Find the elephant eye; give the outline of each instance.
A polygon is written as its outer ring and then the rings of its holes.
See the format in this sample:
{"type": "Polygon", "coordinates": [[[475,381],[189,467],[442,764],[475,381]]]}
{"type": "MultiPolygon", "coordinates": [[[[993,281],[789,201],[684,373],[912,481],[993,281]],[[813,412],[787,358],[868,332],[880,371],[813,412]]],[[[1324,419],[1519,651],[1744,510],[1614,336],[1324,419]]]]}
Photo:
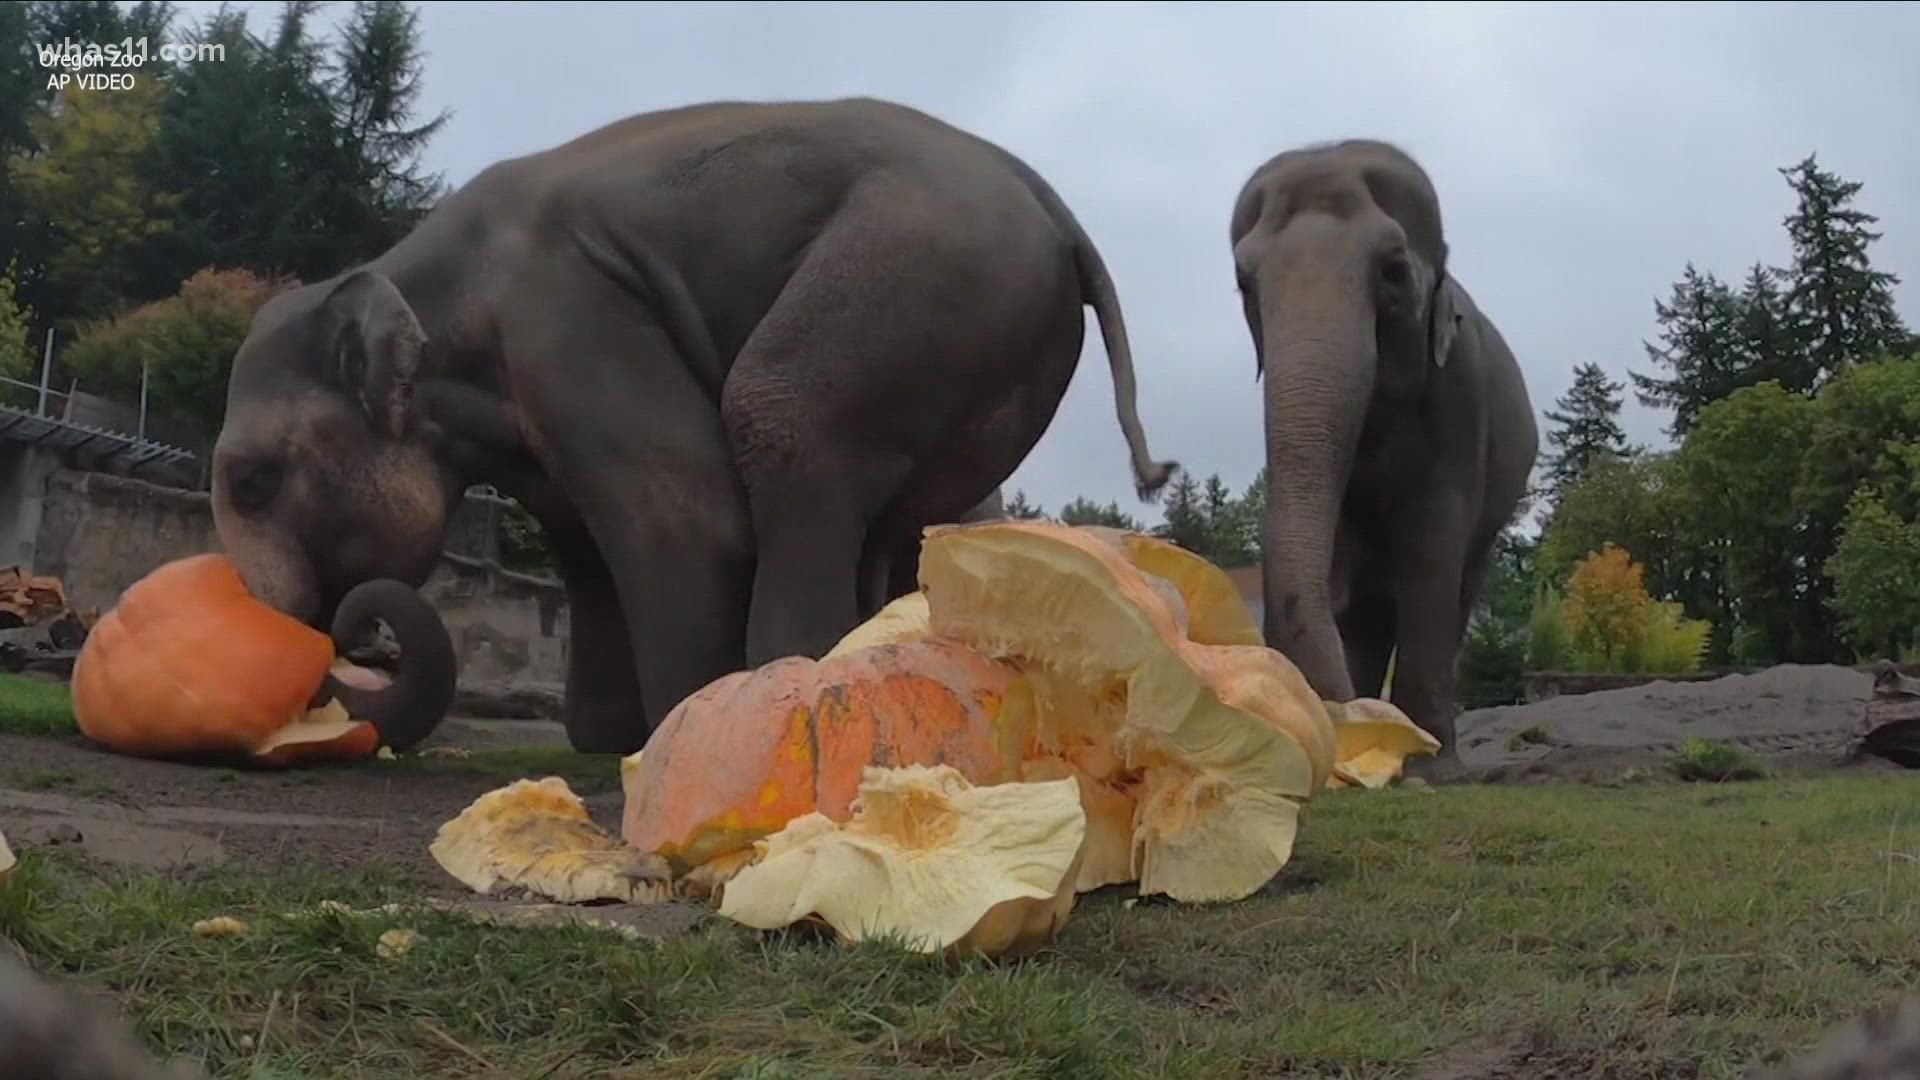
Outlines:
{"type": "Polygon", "coordinates": [[[1382,281],[1391,287],[1404,288],[1411,283],[1412,275],[1411,266],[1405,258],[1397,255],[1383,259],[1379,267],[1379,273],[1382,281]]]}
{"type": "Polygon", "coordinates": [[[235,509],[243,513],[258,513],[271,504],[277,496],[284,480],[285,467],[282,462],[271,460],[251,460],[237,463],[230,468],[228,475],[229,498],[235,509]]]}

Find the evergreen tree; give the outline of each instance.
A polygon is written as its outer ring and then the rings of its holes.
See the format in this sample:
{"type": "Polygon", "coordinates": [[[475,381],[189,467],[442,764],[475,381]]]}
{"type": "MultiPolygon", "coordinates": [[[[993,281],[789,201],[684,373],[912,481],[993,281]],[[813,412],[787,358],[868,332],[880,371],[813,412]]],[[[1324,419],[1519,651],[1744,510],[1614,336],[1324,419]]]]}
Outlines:
{"type": "Polygon", "coordinates": [[[1154,534],[1197,554],[1206,555],[1210,540],[1208,522],[1197,483],[1189,472],[1183,472],[1168,488],[1163,509],[1163,524],[1154,529],[1154,534]]]}
{"type": "Polygon", "coordinates": [[[1205,551],[1199,553],[1221,567],[1251,566],[1257,559],[1259,545],[1250,543],[1247,517],[1249,509],[1242,500],[1235,498],[1218,475],[1214,473],[1206,482],[1201,496],[1208,540],[1205,551]]]}
{"type": "Polygon", "coordinates": [[[1121,511],[1116,501],[1103,505],[1095,503],[1084,497],[1077,497],[1061,511],[1060,522],[1072,526],[1104,526],[1131,531],[1145,531],[1142,523],[1121,511]]]}
{"type": "Polygon", "coordinates": [[[371,210],[368,239],[382,248],[393,243],[424,214],[441,194],[441,177],[417,174],[418,155],[451,117],[445,111],[419,124],[412,123],[419,96],[423,55],[419,40],[418,14],[395,0],[359,0],[343,32],[335,92],[342,114],[342,149],[371,210]]]}
{"type": "Polygon", "coordinates": [[[1892,289],[1900,278],[1872,267],[1867,249],[1882,236],[1870,228],[1879,218],[1852,205],[1863,185],[1819,168],[1812,154],[1795,165],[1781,170],[1799,199],[1796,211],[1784,220],[1793,252],[1793,265],[1780,273],[1786,282],[1785,303],[1788,325],[1821,383],[1853,364],[1873,362],[1908,348],[1909,334],[1894,308],[1892,289]]]}
{"type": "Polygon", "coordinates": [[[1810,393],[1819,382],[1818,373],[1806,352],[1800,348],[1788,319],[1785,297],[1781,291],[1777,274],[1763,265],[1755,262],[1738,296],[1738,319],[1736,327],[1736,368],[1744,373],[1743,386],[1771,380],[1779,382],[1786,389],[1801,393],[1810,393]]]}
{"type": "Polygon", "coordinates": [[[1036,504],[1031,503],[1023,490],[1016,490],[1012,497],[1005,502],[1004,509],[1008,517],[1018,519],[1039,519],[1045,517],[1043,509],[1036,504]]]}
{"type": "Polygon", "coordinates": [[[1683,439],[1703,408],[1743,385],[1751,373],[1745,369],[1737,344],[1741,310],[1738,295],[1710,272],[1701,272],[1689,261],[1679,282],[1675,283],[1667,300],[1655,302],[1656,321],[1662,328],[1660,345],[1644,344],[1649,359],[1672,372],[1666,378],[1629,372],[1640,404],[1671,409],[1674,415],[1667,432],[1676,440],[1683,439]]]}
{"type": "Polygon", "coordinates": [[[1576,367],[1573,385],[1544,415],[1555,427],[1546,434],[1549,450],[1545,493],[1550,504],[1584,476],[1593,461],[1603,456],[1623,456],[1626,452],[1625,434],[1619,423],[1624,385],[1609,380],[1597,364],[1589,363],[1576,367]]]}

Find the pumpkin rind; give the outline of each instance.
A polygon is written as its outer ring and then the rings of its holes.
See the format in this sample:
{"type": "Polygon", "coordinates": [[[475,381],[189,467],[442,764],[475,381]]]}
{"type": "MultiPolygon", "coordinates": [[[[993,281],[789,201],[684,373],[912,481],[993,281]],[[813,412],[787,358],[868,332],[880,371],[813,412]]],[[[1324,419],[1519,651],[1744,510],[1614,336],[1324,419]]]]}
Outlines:
{"type": "Polygon", "coordinates": [[[330,637],[254,599],[226,557],[211,552],[166,563],[130,587],[92,629],[75,664],[71,685],[75,719],[86,738],[118,752],[136,756],[173,756],[208,753],[250,753],[304,713],[335,655],[330,637]]]}
{"type": "Polygon", "coordinates": [[[1021,735],[1004,730],[1004,701],[1018,673],[952,641],[930,640],[869,648],[820,661],[794,656],[720,678],[684,700],[670,713],[641,754],[622,774],[626,797],[622,836],[639,851],[658,853],[681,871],[749,846],[806,814],[818,812],[835,821],[846,820],[867,766],[950,765],[973,784],[1016,777],[1021,735]]]}

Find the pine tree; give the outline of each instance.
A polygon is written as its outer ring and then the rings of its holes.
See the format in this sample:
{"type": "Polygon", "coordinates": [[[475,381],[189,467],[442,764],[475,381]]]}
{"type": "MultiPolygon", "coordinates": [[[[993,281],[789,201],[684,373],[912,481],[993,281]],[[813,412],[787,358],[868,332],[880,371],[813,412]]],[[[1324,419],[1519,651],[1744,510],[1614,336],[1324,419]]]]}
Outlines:
{"type": "Polygon", "coordinates": [[[1084,497],[1077,497],[1064,507],[1060,515],[1060,522],[1072,526],[1105,526],[1130,531],[1143,531],[1143,524],[1121,511],[1117,503],[1097,504],[1084,497]]]}
{"type": "Polygon", "coordinates": [[[1910,335],[1895,310],[1892,289],[1901,280],[1894,274],[1874,269],[1867,250],[1882,235],[1870,228],[1879,218],[1851,205],[1863,183],[1841,180],[1836,174],[1818,167],[1814,154],[1781,171],[1798,198],[1797,210],[1784,220],[1793,252],[1793,265],[1780,273],[1786,283],[1785,306],[1789,327],[1821,383],[1850,365],[1873,362],[1910,347],[1910,335]]]}
{"type": "Polygon", "coordinates": [[[1154,534],[1197,554],[1206,555],[1210,545],[1208,524],[1198,485],[1190,473],[1183,471],[1167,490],[1163,511],[1163,524],[1154,529],[1154,534]]]}
{"type": "Polygon", "coordinates": [[[1736,369],[1742,371],[1741,386],[1770,380],[1779,382],[1786,389],[1801,393],[1810,393],[1819,382],[1818,373],[1793,333],[1777,274],[1762,264],[1754,263],[1738,296],[1738,316],[1735,332],[1736,369]]]}
{"type": "Polygon", "coordinates": [[[418,13],[393,0],[358,0],[344,29],[338,57],[338,77],[332,90],[341,112],[341,149],[368,201],[375,245],[383,247],[395,241],[429,209],[441,192],[441,176],[417,174],[418,157],[451,116],[445,111],[419,124],[411,123],[418,100],[423,57],[419,39],[418,13]]]}
{"type": "Polygon", "coordinates": [[[1008,517],[1018,519],[1039,519],[1045,517],[1044,509],[1031,502],[1023,490],[1016,490],[1012,497],[1005,502],[1004,509],[1008,517]]]}
{"type": "Polygon", "coordinates": [[[1645,406],[1669,408],[1674,413],[1667,432],[1676,440],[1682,439],[1704,407],[1739,388],[1752,375],[1744,368],[1737,344],[1741,310],[1738,296],[1711,272],[1701,272],[1689,261],[1679,282],[1675,282],[1668,300],[1655,302],[1656,321],[1662,328],[1662,345],[1644,344],[1649,359],[1672,372],[1665,378],[1629,372],[1638,400],[1645,406]]]}
{"type": "Polygon", "coordinates": [[[1545,494],[1550,505],[1584,476],[1591,463],[1602,456],[1623,456],[1626,452],[1625,436],[1618,419],[1622,405],[1623,384],[1609,380],[1597,364],[1588,363],[1576,367],[1573,385],[1545,415],[1554,426],[1545,436],[1549,447],[1545,494]]]}

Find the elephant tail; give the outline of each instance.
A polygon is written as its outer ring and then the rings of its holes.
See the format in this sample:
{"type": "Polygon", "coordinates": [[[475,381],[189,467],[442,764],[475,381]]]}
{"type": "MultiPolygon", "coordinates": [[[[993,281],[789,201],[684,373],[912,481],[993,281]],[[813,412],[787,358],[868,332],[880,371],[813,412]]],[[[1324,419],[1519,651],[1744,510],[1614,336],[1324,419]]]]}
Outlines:
{"type": "Polygon", "coordinates": [[[1150,454],[1137,409],[1137,385],[1130,344],[1115,284],[1094,242],[1058,193],[1031,167],[1004,149],[1002,154],[1071,243],[1084,302],[1094,309],[1108,356],[1119,421],[1130,452],[1137,493],[1142,500],[1151,502],[1180,469],[1178,461],[1155,461],[1150,454]]]}

